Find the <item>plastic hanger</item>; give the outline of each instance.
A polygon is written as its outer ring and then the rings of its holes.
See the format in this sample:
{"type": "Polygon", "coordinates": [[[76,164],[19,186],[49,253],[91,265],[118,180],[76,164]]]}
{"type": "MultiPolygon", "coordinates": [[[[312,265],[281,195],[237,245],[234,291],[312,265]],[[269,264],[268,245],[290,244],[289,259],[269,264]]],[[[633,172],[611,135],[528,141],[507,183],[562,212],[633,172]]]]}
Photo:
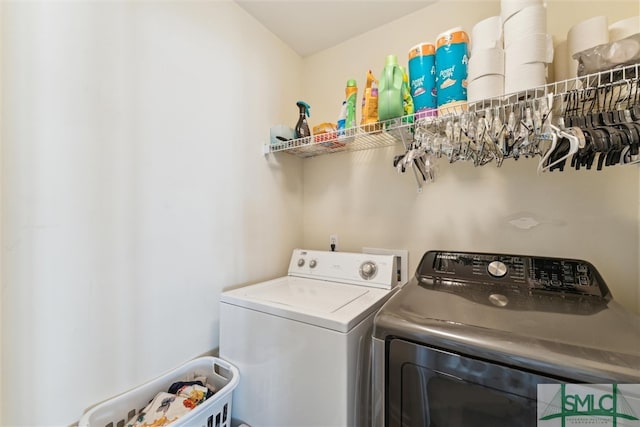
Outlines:
{"type": "MultiPolygon", "coordinates": [[[[550,149],[544,155],[538,166],[538,173],[550,170],[556,165],[557,165],[571,157],[581,148],[581,141],[575,134],[561,129],[553,125],[550,126],[552,133],[552,144],[550,149]],[[548,165],[544,165],[556,149],[558,138],[564,138],[569,141],[569,148],[568,152],[548,165]]],[[[582,144],[582,148],[584,148],[584,141],[582,144]]]]}

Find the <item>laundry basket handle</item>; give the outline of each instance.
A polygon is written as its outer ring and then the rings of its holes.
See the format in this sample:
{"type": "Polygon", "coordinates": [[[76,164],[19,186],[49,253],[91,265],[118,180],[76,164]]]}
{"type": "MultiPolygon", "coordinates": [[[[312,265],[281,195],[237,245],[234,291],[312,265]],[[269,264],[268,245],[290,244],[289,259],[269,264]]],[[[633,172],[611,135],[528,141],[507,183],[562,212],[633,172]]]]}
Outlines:
{"type": "Polygon", "coordinates": [[[224,360],[218,358],[214,358],[214,372],[215,370],[215,365],[222,367],[225,370],[231,375],[231,378],[227,378],[231,384],[232,383],[236,384],[239,380],[239,370],[234,366],[228,362],[224,360]]]}

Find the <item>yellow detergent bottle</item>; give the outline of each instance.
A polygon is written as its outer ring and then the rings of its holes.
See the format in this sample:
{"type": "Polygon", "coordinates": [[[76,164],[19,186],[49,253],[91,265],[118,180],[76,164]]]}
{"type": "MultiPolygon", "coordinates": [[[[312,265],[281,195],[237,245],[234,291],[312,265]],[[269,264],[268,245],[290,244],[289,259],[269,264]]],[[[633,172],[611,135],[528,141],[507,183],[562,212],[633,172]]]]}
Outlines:
{"type": "Polygon", "coordinates": [[[365,126],[364,130],[369,132],[379,130],[379,126],[377,125],[378,119],[378,81],[370,69],[367,74],[365,87],[362,100],[362,110],[361,125],[365,126]]]}

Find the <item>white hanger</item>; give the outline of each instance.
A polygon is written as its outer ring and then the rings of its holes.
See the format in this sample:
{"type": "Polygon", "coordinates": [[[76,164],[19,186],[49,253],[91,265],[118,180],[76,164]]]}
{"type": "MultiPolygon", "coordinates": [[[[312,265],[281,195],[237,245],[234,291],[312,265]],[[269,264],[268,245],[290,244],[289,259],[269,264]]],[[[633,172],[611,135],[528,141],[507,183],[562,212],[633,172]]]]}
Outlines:
{"type": "Polygon", "coordinates": [[[585,145],[584,138],[580,138],[573,132],[577,132],[572,128],[568,128],[567,131],[561,129],[553,125],[550,126],[552,133],[552,146],[545,154],[538,166],[538,173],[541,173],[566,160],[575,154],[580,148],[584,148],[585,145]],[[546,166],[544,164],[556,147],[558,137],[566,138],[570,143],[570,149],[566,155],[546,166]]]}

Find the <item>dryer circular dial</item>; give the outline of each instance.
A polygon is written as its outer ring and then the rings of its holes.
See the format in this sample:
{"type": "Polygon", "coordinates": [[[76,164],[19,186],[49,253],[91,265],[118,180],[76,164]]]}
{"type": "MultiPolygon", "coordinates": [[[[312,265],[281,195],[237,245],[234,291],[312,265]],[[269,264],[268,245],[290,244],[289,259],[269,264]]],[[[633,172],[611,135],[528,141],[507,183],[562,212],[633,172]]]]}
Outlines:
{"type": "Polygon", "coordinates": [[[493,261],[487,266],[487,270],[490,275],[494,277],[499,278],[504,277],[507,273],[507,267],[503,262],[499,261],[495,260],[497,261],[493,261]]]}
{"type": "Polygon", "coordinates": [[[305,262],[305,259],[304,258],[300,258],[297,262],[298,267],[300,267],[304,266],[305,262]]]}
{"type": "Polygon", "coordinates": [[[309,267],[313,269],[314,268],[317,266],[317,261],[314,259],[312,259],[309,263],[309,267]]]}
{"type": "Polygon", "coordinates": [[[496,306],[501,307],[505,307],[508,303],[509,301],[507,297],[501,294],[491,294],[488,298],[491,303],[496,306]]]}
{"type": "Polygon", "coordinates": [[[369,280],[373,279],[376,275],[378,269],[376,264],[372,261],[366,261],[361,264],[359,271],[361,277],[365,280],[369,280]]]}

